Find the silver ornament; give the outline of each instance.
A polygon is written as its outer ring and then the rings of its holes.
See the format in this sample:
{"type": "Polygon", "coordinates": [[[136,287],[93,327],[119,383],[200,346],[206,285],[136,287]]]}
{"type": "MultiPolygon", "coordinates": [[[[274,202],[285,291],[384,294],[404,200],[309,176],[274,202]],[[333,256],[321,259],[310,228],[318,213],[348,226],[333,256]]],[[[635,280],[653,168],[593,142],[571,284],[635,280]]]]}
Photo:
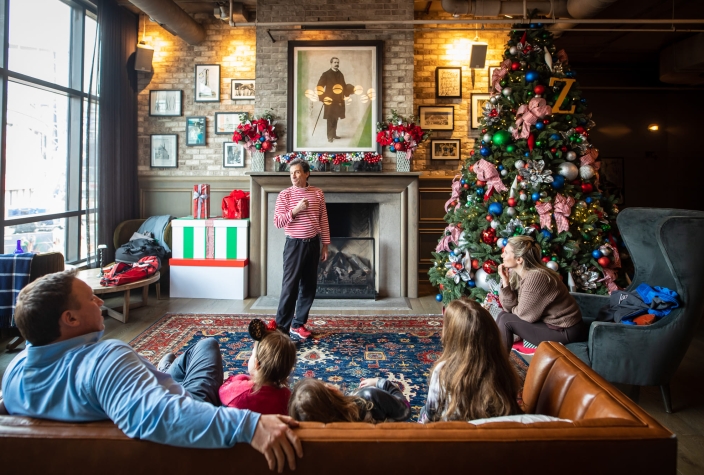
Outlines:
{"type": "Polygon", "coordinates": [[[579,168],[579,173],[581,178],[585,180],[587,180],[593,178],[595,174],[595,170],[594,169],[591,165],[584,165],[579,168]]]}
{"type": "Polygon", "coordinates": [[[494,108],[493,105],[490,101],[486,101],[483,106],[483,107],[486,111],[490,111],[494,108]]]}
{"type": "Polygon", "coordinates": [[[519,195],[519,199],[522,201],[526,201],[528,199],[528,195],[526,193],[522,193],[519,195]]]}
{"type": "Polygon", "coordinates": [[[506,209],[506,212],[508,216],[513,217],[517,214],[517,212],[514,207],[510,207],[506,209]]]}
{"type": "Polygon", "coordinates": [[[566,180],[571,181],[577,178],[579,174],[579,170],[576,165],[570,162],[563,162],[558,165],[558,173],[563,176],[564,176],[566,180]]]}
{"type": "Polygon", "coordinates": [[[519,50],[515,47],[517,46],[511,46],[509,49],[509,53],[512,55],[516,55],[518,51],[519,50]]]}
{"type": "Polygon", "coordinates": [[[547,192],[543,191],[544,192],[540,192],[541,199],[542,198],[546,198],[547,196],[547,192]]]}
{"type": "Polygon", "coordinates": [[[497,229],[500,225],[501,224],[497,221],[499,220],[493,220],[490,225],[493,229],[497,229]]]}
{"type": "Polygon", "coordinates": [[[513,126],[509,126],[507,130],[508,130],[509,133],[513,134],[513,133],[515,129],[513,126]]]}
{"type": "Polygon", "coordinates": [[[585,201],[581,200],[576,203],[576,207],[580,209],[586,209],[588,208],[588,204],[585,201]]]}
{"type": "Polygon", "coordinates": [[[493,282],[488,279],[489,275],[481,268],[476,270],[474,277],[474,279],[476,286],[486,291],[491,291],[493,282]]]}
{"type": "Polygon", "coordinates": [[[545,265],[550,269],[554,271],[558,271],[559,267],[558,263],[554,261],[550,260],[552,261],[548,261],[545,265]]]}
{"type": "Polygon", "coordinates": [[[544,53],[544,57],[545,61],[546,64],[551,71],[553,70],[553,63],[552,58],[550,52],[546,49],[544,53]]]}
{"type": "Polygon", "coordinates": [[[524,168],[525,164],[525,162],[524,161],[519,159],[520,160],[516,160],[516,163],[515,161],[514,165],[516,169],[520,169],[524,168]]]}
{"type": "Polygon", "coordinates": [[[567,152],[565,158],[569,161],[574,161],[577,157],[576,153],[572,151],[568,151],[570,152],[567,152]]]}
{"type": "Polygon", "coordinates": [[[605,256],[608,256],[612,254],[612,250],[610,246],[604,245],[603,245],[599,247],[599,251],[605,256]]]}
{"type": "Polygon", "coordinates": [[[498,97],[496,96],[491,96],[489,100],[490,103],[496,105],[498,101],[498,97]]]}
{"type": "Polygon", "coordinates": [[[513,90],[509,87],[507,87],[502,90],[502,94],[507,97],[511,95],[512,91],[513,90]]]}
{"type": "Polygon", "coordinates": [[[500,173],[501,175],[502,176],[507,176],[508,172],[505,168],[503,171],[502,169],[500,173]]]}
{"type": "Polygon", "coordinates": [[[492,139],[492,135],[488,133],[482,136],[482,140],[486,143],[490,143],[492,139]]]}

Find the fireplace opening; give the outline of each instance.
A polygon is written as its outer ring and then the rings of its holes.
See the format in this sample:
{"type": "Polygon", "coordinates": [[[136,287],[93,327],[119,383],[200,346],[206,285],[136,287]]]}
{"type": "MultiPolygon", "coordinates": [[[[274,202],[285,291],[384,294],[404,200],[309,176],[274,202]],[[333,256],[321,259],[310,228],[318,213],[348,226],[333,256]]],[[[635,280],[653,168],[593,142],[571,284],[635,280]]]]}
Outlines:
{"type": "Polygon", "coordinates": [[[377,250],[376,246],[378,211],[378,203],[326,203],[331,237],[331,243],[328,248],[328,260],[319,263],[316,298],[341,299],[375,299],[377,295],[376,282],[376,265],[375,258],[377,250]]]}

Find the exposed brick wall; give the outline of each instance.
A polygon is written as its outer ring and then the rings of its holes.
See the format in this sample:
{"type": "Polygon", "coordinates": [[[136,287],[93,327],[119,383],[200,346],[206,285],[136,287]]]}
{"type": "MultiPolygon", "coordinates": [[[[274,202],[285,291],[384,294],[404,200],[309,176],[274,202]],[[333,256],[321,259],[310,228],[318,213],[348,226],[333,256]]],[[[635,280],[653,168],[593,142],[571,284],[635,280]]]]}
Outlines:
{"type": "Polygon", "coordinates": [[[249,156],[244,168],[223,168],[223,143],[232,140],[230,135],[215,135],[214,112],[254,111],[254,100],[230,101],[230,79],[250,79],[255,77],[255,28],[232,28],[226,23],[204,14],[199,14],[194,18],[205,27],[207,34],[206,40],[198,46],[191,46],[178,37],[172,35],[153,22],[146,20],[146,37],[151,39],[147,42],[154,46],[153,73],[138,73],[138,104],[139,176],[230,176],[243,175],[249,168],[249,156]],[[195,64],[221,64],[221,102],[194,103],[195,64]],[[178,168],[150,169],[150,134],[167,134],[178,133],[178,168]],[[183,90],[182,117],[149,117],[149,90],[174,89],[183,90]],[[206,146],[186,146],[185,123],[188,116],[207,116],[206,146]]]}
{"type": "MultiPolygon", "coordinates": [[[[499,64],[503,56],[503,47],[507,39],[507,31],[491,31],[491,25],[484,25],[487,29],[478,32],[456,29],[462,26],[445,27],[434,25],[418,25],[414,37],[414,113],[418,115],[418,106],[447,105],[454,105],[454,131],[437,131],[432,134],[431,139],[460,139],[462,144],[461,158],[466,158],[480,132],[470,129],[471,93],[489,93],[488,76],[488,69],[499,64]],[[437,67],[462,67],[462,99],[436,98],[435,72],[437,67]],[[479,41],[489,43],[485,68],[472,71],[468,66],[469,56],[468,46],[477,35],[479,41]]],[[[413,170],[426,172],[427,175],[437,175],[454,174],[461,164],[457,161],[430,160],[430,140],[420,146],[414,157],[413,170]]],[[[428,20],[453,18],[448,14],[444,13],[419,14],[418,19],[428,20]]]]}
{"type": "MultiPolygon", "coordinates": [[[[399,24],[390,28],[378,28],[372,25],[366,30],[310,31],[277,31],[273,28],[269,29],[276,42],[272,42],[266,28],[257,28],[257,83],[256,114],[271,110],[279,120],[279,153],[285,150],[286,139],[288,74],[287,69],[288,41],[351,40],[384,40],[382,79],[382,118],[390,115],[392,108],[405,116],[413,113],[412,91],[413,87],[413,35],[412,26],[399,24]]],[[[286,0],[258,0],[257,17],[260,22],[314,21],[340,21],[363,22],[369,20],[405,21],[413,19],[413,2],[406,0],[357,0],[349,3],[341,2],[329,3],[323,0],[303,0],[292,4],[286,0]]],[[[395,170],[396,156],[385,150],[384,155],[384,170],[395,170]]]]}

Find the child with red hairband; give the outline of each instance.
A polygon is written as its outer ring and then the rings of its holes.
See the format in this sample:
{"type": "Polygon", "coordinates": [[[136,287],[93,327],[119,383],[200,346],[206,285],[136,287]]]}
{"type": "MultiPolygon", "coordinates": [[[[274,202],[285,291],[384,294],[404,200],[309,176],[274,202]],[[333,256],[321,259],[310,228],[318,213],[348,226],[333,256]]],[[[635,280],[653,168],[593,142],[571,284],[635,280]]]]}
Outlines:
{"type": "Polygon", "coordinates": [[[220,399],[223,405],[240,409],[246,409],[263,414],[277,414],[288,415],[288,404],[291,393],[287,386],[289,376],[295,364],[296,358],[296,348],[289,336],[268,327],[260,319],[253,319],[249,325],[249,334],[255,341],[250,359],[248,363],[248,375],[234,375],[229,377],[219,389],[220,399]]]}

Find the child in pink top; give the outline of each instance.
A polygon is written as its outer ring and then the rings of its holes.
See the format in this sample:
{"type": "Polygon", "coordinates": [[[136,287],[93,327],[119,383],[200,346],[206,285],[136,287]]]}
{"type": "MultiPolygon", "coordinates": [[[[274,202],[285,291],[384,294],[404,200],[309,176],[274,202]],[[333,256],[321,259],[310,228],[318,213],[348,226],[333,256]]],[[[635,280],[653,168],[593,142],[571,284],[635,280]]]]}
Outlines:
{"type": "Polygon", "coordinates": [[[263,414],[288,414],[288,404],[291,393],[287,386],[288,378],[295,364],[296,358],[296,349],[294,344],[288,336],[276,330],[268,328],[260,319],[254,319],[249,326],[249,333],[255,341],[251,356],[248,363],[248,375],[234,375],[229,377],[220,388],[219,393],[222,404],[231,407],[246,409],[263,414]]]}

